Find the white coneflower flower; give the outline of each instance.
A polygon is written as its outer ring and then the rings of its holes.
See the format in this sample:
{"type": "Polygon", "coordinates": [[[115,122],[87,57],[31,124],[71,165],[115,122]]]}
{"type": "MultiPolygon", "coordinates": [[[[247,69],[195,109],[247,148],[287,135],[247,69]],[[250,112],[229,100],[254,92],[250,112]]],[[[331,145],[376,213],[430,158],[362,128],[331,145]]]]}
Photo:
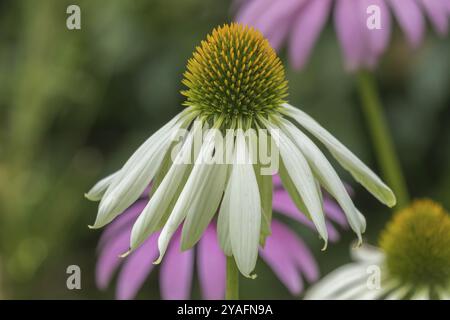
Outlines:
{"type": "Polygon", "coordinates": [[[450,216],[442,207],[429,200],[417,200],[409,207],[398,212],[380,238],[380,248],[366,246],[352,251],[355,262],[341,267],[330,274],[310,289],[307,293],[306,298],[311,299],[442,299],[446,300],[450,299],[450,216]]]}
{"type": "Polygon", "coordinates": [[[189,61],[183,82],[189,88],[182,93],[187,97],[185,104],[187,108],[148,139],[131,157],[120,170],[99,182],[86,196],[90,199],[100,200],[98,215],[92,228],[100,228],[111,221],[138,198],[152,180],[154,185],[150,201],[134,225],[131,236],[130,250],[137,248],[150,234],[162,228],[158,243],[161,259],[174,232],[183,223],[181,247],[186,250],[194,245],[217,212],[219,241],[225,253],[233,256],[241,273],[250,277],[256,263],[259,246],[270,233],[272,178],[260,173],[261,161],[255,157],[252,137],[243,132],[248,129],[267,130],[273,140],[270,147],[280,152],[280,174],[284,185],[300,209],[310,217],[326,244],[328,238],[322,206],[321,186],[334,196],[345,212],[352,228],[360,240],[365,228],[365,219],[354,206],[341,180],[320,150],[294,123],[300,125],[324,144],[343,167],[383,203],[393,207],[395,198],[390,189],[354,155],[308,115],[286,103],[287,87],[283,66],[266,39],[256,30],[237,24],[230,24],[216,29],[203,41],[189,61]],[[232,156],[229,163],[213,163],[198,160],[210,158],[223,151],[209,128],[216,128],[222,136],[231,129],[236,131],[225,147],[232,156]],[[194,164],[182,160],[191,157],[196,134],[207,132],[200,149],[194,152],[194,164]],[[181,147],[174,148],[174,137],[181,128],[189,129],[181,147]]]}

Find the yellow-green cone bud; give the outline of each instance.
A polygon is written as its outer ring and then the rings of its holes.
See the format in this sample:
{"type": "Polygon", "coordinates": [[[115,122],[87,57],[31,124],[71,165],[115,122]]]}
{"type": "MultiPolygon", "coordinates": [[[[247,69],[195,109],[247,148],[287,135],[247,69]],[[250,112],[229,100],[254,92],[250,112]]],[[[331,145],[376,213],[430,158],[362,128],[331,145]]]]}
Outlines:
{"type": "Polygon", "coordinates": [[[445,286],[449,285],[450,279],[450,216],[442,207],[430,200],[417,200],[409,207],[400,211],[382,234],[380,240],[380,246],[384,251],[386,255],[386,262],[390,273],[406,283],[417,285],[436,286],[445,286]]]}

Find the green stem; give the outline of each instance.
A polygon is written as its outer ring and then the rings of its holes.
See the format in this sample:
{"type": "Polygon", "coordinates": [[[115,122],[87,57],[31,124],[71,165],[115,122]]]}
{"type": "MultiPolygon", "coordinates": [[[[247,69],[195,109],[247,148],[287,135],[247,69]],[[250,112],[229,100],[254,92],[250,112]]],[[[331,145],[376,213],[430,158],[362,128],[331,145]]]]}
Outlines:
{"type": "Polygon", "coordinates": [[[227,276],[226,283],[226,300],[238,300],[239,298],[239,271],[234,260],[233,256],[229,257],[227,257],[226,266],[226,272],[227,276]]]}
{"type": "Polygon", "coordinates": [[[377,88],[372,74],[366,71],[360,71],[357,76],[359,92],[362,100],[362,108],[372,141],[378,162],[383,174],[383,176],[387,183],[393,190],[397,198],[397,207],[401,208],[405,206],[409,203],[409,197],[404,177],[402,171],[386,121],[381,103],[379,97],[377,88]]]}

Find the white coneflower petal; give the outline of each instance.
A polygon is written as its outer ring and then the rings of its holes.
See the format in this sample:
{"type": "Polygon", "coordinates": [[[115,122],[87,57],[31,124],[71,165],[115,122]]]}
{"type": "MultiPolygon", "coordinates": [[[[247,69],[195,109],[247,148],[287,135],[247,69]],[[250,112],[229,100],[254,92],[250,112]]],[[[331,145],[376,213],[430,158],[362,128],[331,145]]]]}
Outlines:
{"type": "Polygon", "coordinates": [[[130,244],[130,248],[134,250],[136,248],[152,233],[155,231],[160,224],[161,220],[165,215],[169,209],[172,202],[179,194],[184,186],[183,179],[188,172],[190,165],[182,162],[183,159],[189,158],[192,151],[193,137],[196,131],[192,130],[189,134],[184,142],[182,147],[175,160],[156,191],[152,196],[143,211],[139,216],[132,228],[130,244]]]}
{"type": "Polygon", "coordinates": [[[188,212],[185,220],[183,226],[181,242],[181,249],[185,250],[195,245],[201,237],[208,224],[210,223],[218,208],[224,192],[227,174],[227,165],[223,164],[214,164],[211,169],[211,173],[207,178],[206,182],[201,189],[197,191],[196,202],[193,208],[192,212],[188,212]]]}
{"type": "Polygon", "coordinates": [[[319,194],[320,190],[319,191],[316,185],[315,178],[307,161],[300,150],[290,139],[287,134],[280,130],[275,130],[275,127],[267,123],[268,128],[272,136],[276,137],[275,140],[278,141],[278,146],[282,160],[290,177],[302,199],[313,222],[322,238],[325,242],[325,248],[328,240],[328,234],[326,226],[325,219],[319,194]]]}
{"type": "Polygon", "coordinates": [[[399,282],[391,279],[388,279],[382,282],[380,288],[374,288],[371,290],[367,290],[367,280],[365,279],[364,278],[363,282],[366,286],[366,290],[360,293],[359,294],[358,299],[365,300],[372,300],[379,299],[385,296],[386,294],[399,286],[399,282]]]}
{"type": "Polygon", "coordinates": [[[309,300],[324,299],[336,299],[336,296],[343,290],[350,286],[356,282],[363,281],[367,278],[366,268],[365,265],[357,264],[350,264],[341,267],[337,269],[332,273],[326,276],[319,282],[312,287],[307,293],[305,299],[309,300]]]}
{"type": "MultiPolygon", "coordinates": [[[[279,152],[275,151],[276,146],[266,132],[262,130],[258,132],[260,135],[259,139],[264,135],[264,141],[267,141],[267,145],[260,144],[258,140],[258,135],[254,134],[247,134],[250,148],[251,155],[255,160],[253,166],[260,194],[261,204],[261,211],[262,215],[261,224],[260,245],[264,248],[267,237],[271,235],[272,208],[273,186],[273,179],[272,175],[274,172],[269,173],[268,168],[264,168],[264,161],[256,155],[263,153],[278,157],[279,152]]],[[[260,130],[261,128],[258,123],[257,129],[260,130]]],[[[279,159],[274,160],[279,162],[279,159]]]]}
{"type": "Polygon", "coordinates": [[[415,290],[415,291],[410,298],[410,300],[429,300],[430,298],[430,292],[428,287],[423,287],[421,288],[415,290]]]}
{"type": "Polygon", "coordinates": [[[376,264],[381,263],[385,257],[383,253],[375,247],[366,244],[362,246],[351,250],[351,256],[353,260],[361,262],[366,262],[376,264]]]}
{"type": "MultiPolygon", "coordinates": [[[[229,226],[230,212],[230,202],[231,184],[226,182],[225,190],[222,201],[219,211],[217,219],[217,235],[219,244],[226,256],[232,256],[232,250],[231,246],[229,226]]],[[[233,159],[235,150],[234,149],[234,144],[235,136],[233,133],[232,139],[227,139],[226,144],[226,149],[233,159]]],[[[232,170],[232,166],[229,166],[227,172],[227,180],[229,181],[231,174],[232,170]]]]}
{"type": "Polygon", "coordinates": [[[352,299],[356,300],[361,299],[361,296],[363,293],[368,291],[367,286],[367,282],[365,281],[361,281],[354,284],[349,288],[340,292],[332,299],[337,300],[347,300],[352,299]]]}
{"type": "Polygon", "coordinates": [[[450,300],[450,288],[446,288],[448,289],[438,289],[437,292],[439,299],[444,300],[450,300]]]}
{"type": "Polygon", "coordinates": [[[260,195],[256,178],[252,164],[247,161],[242,161],[245,159],[251,160],[248,149],[243,133],[238,131],[236,138],[235,163],[233,163],[231,175],[229,182],[230,199],[229,200],[229,228],[232,251],[239,269],[244,276],[251,277],[251,273],[254,269],[257,261],[261,222],[261,210],[260,195]]]}
{"type": "Polygon", "coordinates": [[[359,219],[361,223],[362,233],[364,233],[366,231],[367,223],[364,215],[356,208],[358,216],[359,216],[359,219]]]}
{"type": "Polygon", "coordinates": [[[170,240],[172,236],[188,213],[197,209],[198,201],[191,201],[196,198],[198,190],[202,190],[204,186],[210,177],[214,165],[205,163],[202,159],[205,159],[211,155],[214,149],[214,134],[209,133],[206,137],[199,153],[198,158],[180,195],[169,218],[164,226],[158,239],[158,246],[160,254],[158,260],[154,263],[159,263],[164,255],[170,240]]]}
{"type": "Polygon", "coordinates": [[[325,188],[338,202],[347,216],[351,228],[357,233],[360,243],[362,240],[361,234],[364,230],[366,224],[361,221],[361,217],[354,205],[345,187],[336,172],[318,147],[300,130],[286,120],[282,121],[284,127],[307,159],[310,166],[325,188]]]}
{"type": "MultiPolygon", "coordinates": [[[[317,193],[319,196],[320,201],[323,205],[323,196],[322,192],[321,185],[320,181],[315,177],[314,181],[316,186],[317,193]]],[[[306,155],[303,154],[305,157],[306,159],[306,155]]],[[[313,168],[310,165],[311,169],[313,168]]]]}
{"type": "Polygon", "coordinates": [[[93,186],[85,195],[86,198],[92,201],[97,201],[101,200],[107,189],[114,179],[118,176],[119,172],[120,171],[117,171],[113,173],[102,179],[93,186]]]}
{"type": "Polygon", "coordinates": [[[222,201],[218,216],[217,227],[217,231],[219,244],[222,249],[227,256],[232,256],[232,251],[230,237],[230,201],[231,187],[232,189],[231,183],[228,183],[222,201]]]}
{"type": "Polygon", "coordinates": [[[307,293],[305,299],[315,300],[320,299],[340,300],[357,299],[367,300],[383,298],[389,293],[393,294],[393,298],[398,298],[397,292],[403,296],[407,294],[402,290],[398,291],[400,284],[396,279],[391,279],[385,269],[380,269],[380,287],[369,287],[369,280],[372,271],[368,268],[383,266],[383,262],[384,256],[378,249],[371,247],[364,246],[360,248],[352,250],[352,254],[359,251],[361,261],[343,266],[337,269],[325,277],[311,288],[307,293]],[[369,260],[363,260],[366,256],[369,260]]]}
{"type": "Polygon", "coordinates": [[[400,300],[405,299],[407,295],[411,292],[412,287],[408,285],[404,285],[406,286],[402,286],[394,290],[384,297],[385,300],[400,300]]]}
{"type": "Polygon", "coordinates": [[[172,135],[184,124],[180,119],[183,113],[180,113],[154,134],[130,157],[106,191],[99,205],[99,209],[96,220],[92,228],[100,228],[113,220],[116,216],[122,212],[136,200],[137,200],[147,186],[158,170],[172,141],[172,135]]]}
{"type": "Polygon", "coordinates": [[[396,203],[396,199],[391,189],[384,184],[378,176],[374,173],[359,159],[339,141],[325,129],[321,126],[312,118],[302,111],[288,104],[283,105],[287,110],[287,114],[294,119],[324,144],[342,166],[351,173],[354,178],[360,183],[380,201],[390,207],[394,206],[396,203]]]}

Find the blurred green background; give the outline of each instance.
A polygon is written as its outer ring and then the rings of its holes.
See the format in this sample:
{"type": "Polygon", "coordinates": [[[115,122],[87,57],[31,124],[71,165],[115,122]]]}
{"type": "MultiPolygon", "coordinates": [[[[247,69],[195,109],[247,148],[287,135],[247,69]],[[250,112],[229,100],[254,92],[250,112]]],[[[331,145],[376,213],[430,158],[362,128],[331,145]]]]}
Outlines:
{"type": "MultiPolygon", "coordinates": [[[[101,177],[118,168],[147,136],[182,109],[181,81],[186,62],[197,44],[215,26],[232,20],[231,1],[219,0],[73,0],[0,1],[0,298],[56,298],[61,299],[114,298],[114,287],[103,293],[95,287],[94,276],[97,241],[101,232],[87,229],[87,225],[93,222],[96,214],[96,204],[84,199],[83,194],[101,177]],[[66,287],[66,267],[72,264],[80,265],[82,272],[82,290],[69,291],[66,287]],[[66,8],[70,3],[81,6],[82,30],[66,29],[66,8]]],[[[420,50],[411,53],[398,29],[394,33],[391,45],[376,73],[382,97],[411,193],[415,197],[431,197],[450,209],[450,39],[438,39],[429,29],[427,40],[420,50]]],[[[311,114],[378,172],[360,110],[354,77],[345,73],[334,30],[329,25],[321,38],[306,69],[301,72],[291,71],[283,51],[281,55],[286,64],[290,88],[289,101],[311,114]]],[[[349,246],[354,239],[352,232],[344,231],[340,242],[329,246],[326,252],[319,251],[322,244],[313,232],[301,226],[295,226],[317,258],[323,275],[349,259],[349,246]]],[[[258,263],[258,280],[242,280],[242,298],[293,298],[263,263],[258,263]]],[[[367,241],[376,243],[379,232],[391,214],[343,173],[344,178],[355,187],[355,201],[368,220],[367,241]]],[[[157,270],[147,281],[137,298],[159,298],[157,270]]],[[[193,298],[199,298],[198,282],[194,281],[193,298]]]]}

